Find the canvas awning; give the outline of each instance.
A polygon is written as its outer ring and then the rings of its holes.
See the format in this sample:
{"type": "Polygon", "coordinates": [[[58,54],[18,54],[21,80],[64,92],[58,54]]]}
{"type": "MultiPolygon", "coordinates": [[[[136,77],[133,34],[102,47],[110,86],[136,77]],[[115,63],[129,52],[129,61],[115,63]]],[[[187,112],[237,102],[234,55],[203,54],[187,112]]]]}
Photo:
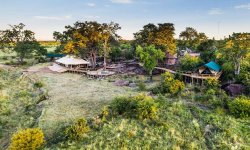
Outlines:
{"type": "Polygon", "coordinates": [[[76,58],[72,56],[66,56],[61,58],[55,61],[58,63],[63,64],[67,66],[70,65],[87,65],[91,64],[87,61],[79,58],[76,58]]]}
{"type": "Polygon", "coordinates": [[[206,67],[217,72],[219,72],[221,70],[221,66],[214,62],[215,61],[210,61],[210,62],[204,65],[206,67]]]}

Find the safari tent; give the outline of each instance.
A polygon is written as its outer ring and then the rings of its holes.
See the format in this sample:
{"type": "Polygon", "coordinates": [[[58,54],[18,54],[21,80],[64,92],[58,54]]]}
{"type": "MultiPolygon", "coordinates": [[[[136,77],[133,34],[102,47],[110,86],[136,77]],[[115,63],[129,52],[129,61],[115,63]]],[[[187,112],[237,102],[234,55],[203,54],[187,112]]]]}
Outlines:
{"type": "Polygon", "coordinates": [[[86,61],[87,60],[82,59],[67,55],[67,56],[61,58],[55,61],[58,64],[64,66],[68,68],[76,68],[74,67],[88,68],[90,66],[90,62],[86,61]]]}
{"type": "Polygon", "coordinates": [[[221,66],[216,63],[213,61],[210,62],[204,65],[199,68],[199,74],[204,75],[212,75],[216,76],[217,74],[221,72],[221,66]]]}

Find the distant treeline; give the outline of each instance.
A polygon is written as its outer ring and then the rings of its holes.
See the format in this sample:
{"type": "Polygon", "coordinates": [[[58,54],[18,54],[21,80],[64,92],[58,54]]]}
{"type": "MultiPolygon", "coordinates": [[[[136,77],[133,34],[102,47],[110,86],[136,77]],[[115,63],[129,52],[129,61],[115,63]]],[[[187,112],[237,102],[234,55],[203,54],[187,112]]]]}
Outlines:
{"type": "Polygon", "coordinates": [[[60,45],[60,42],[56,41],[37,41],[39,42],[41,46],[50,47],[56,47],[60,45]]]}

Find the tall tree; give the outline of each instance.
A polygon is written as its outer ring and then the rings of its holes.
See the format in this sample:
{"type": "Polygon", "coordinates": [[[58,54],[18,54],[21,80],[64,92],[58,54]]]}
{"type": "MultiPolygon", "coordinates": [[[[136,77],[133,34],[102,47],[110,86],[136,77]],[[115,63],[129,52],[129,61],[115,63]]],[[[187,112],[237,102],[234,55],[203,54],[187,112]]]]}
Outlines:
{"type": "Polygon", "coordinates": [[[118,39],[119,37],[117,33],[116,34],[117,30],[121,29],[121,27],[116,23],[112,22],[108,24],[105,24],[107,23],[102,24],[102,29],[103,27],[102,31],[103,45],[103,52],[104,62],[103,66],[104,64],[104,69],[106,69],[107,61],[106,63],[108,55],[110,51],[109,40],[110,42],[111,38],[118,39]]]}
{"type": "Polygon", "coordinates": [[[165,53],[160,50],[161,49],[156,49],[154,45],[147,46],[145,47],[141,47],[140,45],[138,46],[137,46],[136,50],[136,54],[139,56],[140,60],[143,64],[143,66],[148,73],[150,77],[150,81],[152,81],[152,73],[153,69],[157,66],[158,60],[162,60],[165,56],[165,53]]]}
{"type": "Polygon", "coordinates": [[[200,43],[207,40],[208,39],[206,35],[204,34],[206,33],[198,33],[195,29],[191,27],[188,27],[184,30],[186,31],[182,31],[179,36],[180,40],[178,43],[179,45],[178,47],[183,49],[188,48],[192,49],[196,49],[200,43]]]}
{"type": "Polygon", "coordinates": [[[45,55],[47,51],[46,50],[46,49],[41,46],[40,45],[36,40],[34,34],[35,33],[30,30],[26,30],[25,28],[25,24],[21,23],[17,25],[10,25],[10,29],[0,31],[0,49],[3,50],[8,50],[15,51],[17,55],[19,62],[22,64],[25,58],[32,55],[45,55]]]}
{"type": "Polygon", "coordinates": [[[201,58],[204,62],[215,61],[216,57],[217,43],[215,40],[209,40],[202,42],[197,48],[197,49],[201,54],[201,58]]]}
{"type": "Polygon", "coordinates": [[[235,64],[234,65],[234,73],[235,75],[239,75],[240,73],[241,65],[243,60],[247,59],[247,55],[249,55],[250,51],[250,33],[233,33],[229,38],[225,39],[225,43],[224,47],[221,52],[222,52],[222,57],[229,63],[235,64]]]}
{"type": "Polygon", "coordinates": [[[65,26],[66,30],[62,33],[56,32],[54,32],[54,38],[58,41],[60,41],[62,45],[61,48],[62,48],[64,53],[69,54],[74,54],[79,55],[82,57],[86,57],[90,58],[93,68],[97,67],[96,66],[96,60],[98,55],[101,51],[101,50],[105,49],[105,60],[107,56],[109,40],[111,39],[111,37],[115,36],[117,37],[116,31],[120,28],[118,24],[113,23],[107,24],[101,24],[97,22],[93,21],[88,22],[88,21],[85,22],[77,22],[72,26],[65,26]]]}
{"type": "Polygon", "coordinates": [[[142,46],[150,45],[154,45],[158,48],[165,52],[167,51],[168,52],[172,54],[175,54],[176,52],[176,42],[174,38],[174,30],[175,32],[174,24],[170,23],[166,23],[155,25],[150,23],[144,26],[143,29],[138,32],[134,34],[135,39],[135,43],[138,45],[144,45],[142,46]]]}

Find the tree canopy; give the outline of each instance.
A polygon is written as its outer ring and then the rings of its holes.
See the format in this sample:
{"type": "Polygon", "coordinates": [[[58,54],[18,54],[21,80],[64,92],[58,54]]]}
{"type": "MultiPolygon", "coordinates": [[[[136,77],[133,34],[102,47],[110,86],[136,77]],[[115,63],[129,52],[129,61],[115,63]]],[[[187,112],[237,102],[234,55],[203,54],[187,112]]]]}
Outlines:
{"type": "Polygon", "coordinates": [[[162,50],[163,52],[167,52],[166,51],[172,54],[175,54],[176,52],[176,42],[174,38],[175,31],[174,24],[170,23],[166,23],[155,25],[150,23],[144,26],[143,29],[138,32],[134,34],[135,40],[135,41],[139,46],[140,44],[144,46],[147,45],[154,45],[158,48],[162,50]]]}
{"type": "Polygon", "coordinates": [[[187,49],[185,48],[193,49],[197,49],[197,48],[201,42],[205,41],[209,38],[204,34],[206,33],[198,33],[195,29],[191,27],[188,27],[184,30],[186,31],[182,31],[179,36],[180,39],[178,43],[178,47],[182,49],[187,49]]]}
{"type": "Polygon", "coordinates": [[[96,61],[97,55],[103,52],[104,57],[106,58],[109,51],[109,41],[112,39],[116,39],[120,37],[115,33],[120,29],[119,24],[117,24],[112,22],[109,24],[105,23],[101,24],[97,22],[93,21],[87,22],[89,21],[84,21],[86,22],[77,22],[72,26],[66,26],[65,29],[67,30],[62,33],[58,32],[54,32],[54,38],[58,41],[60,41],[62,45],[61,47],[63,51],[63,53],[70,54],[81,55],[79,56],[87,58],[86,57],[90,58],[93,66],[94,68],[96,65],[96,61]]]}
{"type": "Polygon", "coordinates": [[[152,73],[153,69],[157,66],[158,60],[162,60],[165,56],[165,53],[160,50],[161,49],[156,49],[154,45],[147,46],[145,47],[141,47],[140,45],[138,46],[137,46],[136,50],[136,54],[138,55],[140,59],[143,64],[143,66],[150,76],[151,81],[152,79],[152,73]]]}
{"type": "Polygon", "coordinates": [[[22,23],[21,23],[17,25],[10,25],[10,29],[2,30],[0,32],[0,49],[6,52],[7,51],[12,51],[16,52],[18,59],[20,63],[23,63],[24,58],[26,58],[30,56],[37,55],[39,56],[44,55],[47,53],[47,50],[38,43],[35,38],[35,34],[33,31],[25,29],[25,25],[22,23]]]}

